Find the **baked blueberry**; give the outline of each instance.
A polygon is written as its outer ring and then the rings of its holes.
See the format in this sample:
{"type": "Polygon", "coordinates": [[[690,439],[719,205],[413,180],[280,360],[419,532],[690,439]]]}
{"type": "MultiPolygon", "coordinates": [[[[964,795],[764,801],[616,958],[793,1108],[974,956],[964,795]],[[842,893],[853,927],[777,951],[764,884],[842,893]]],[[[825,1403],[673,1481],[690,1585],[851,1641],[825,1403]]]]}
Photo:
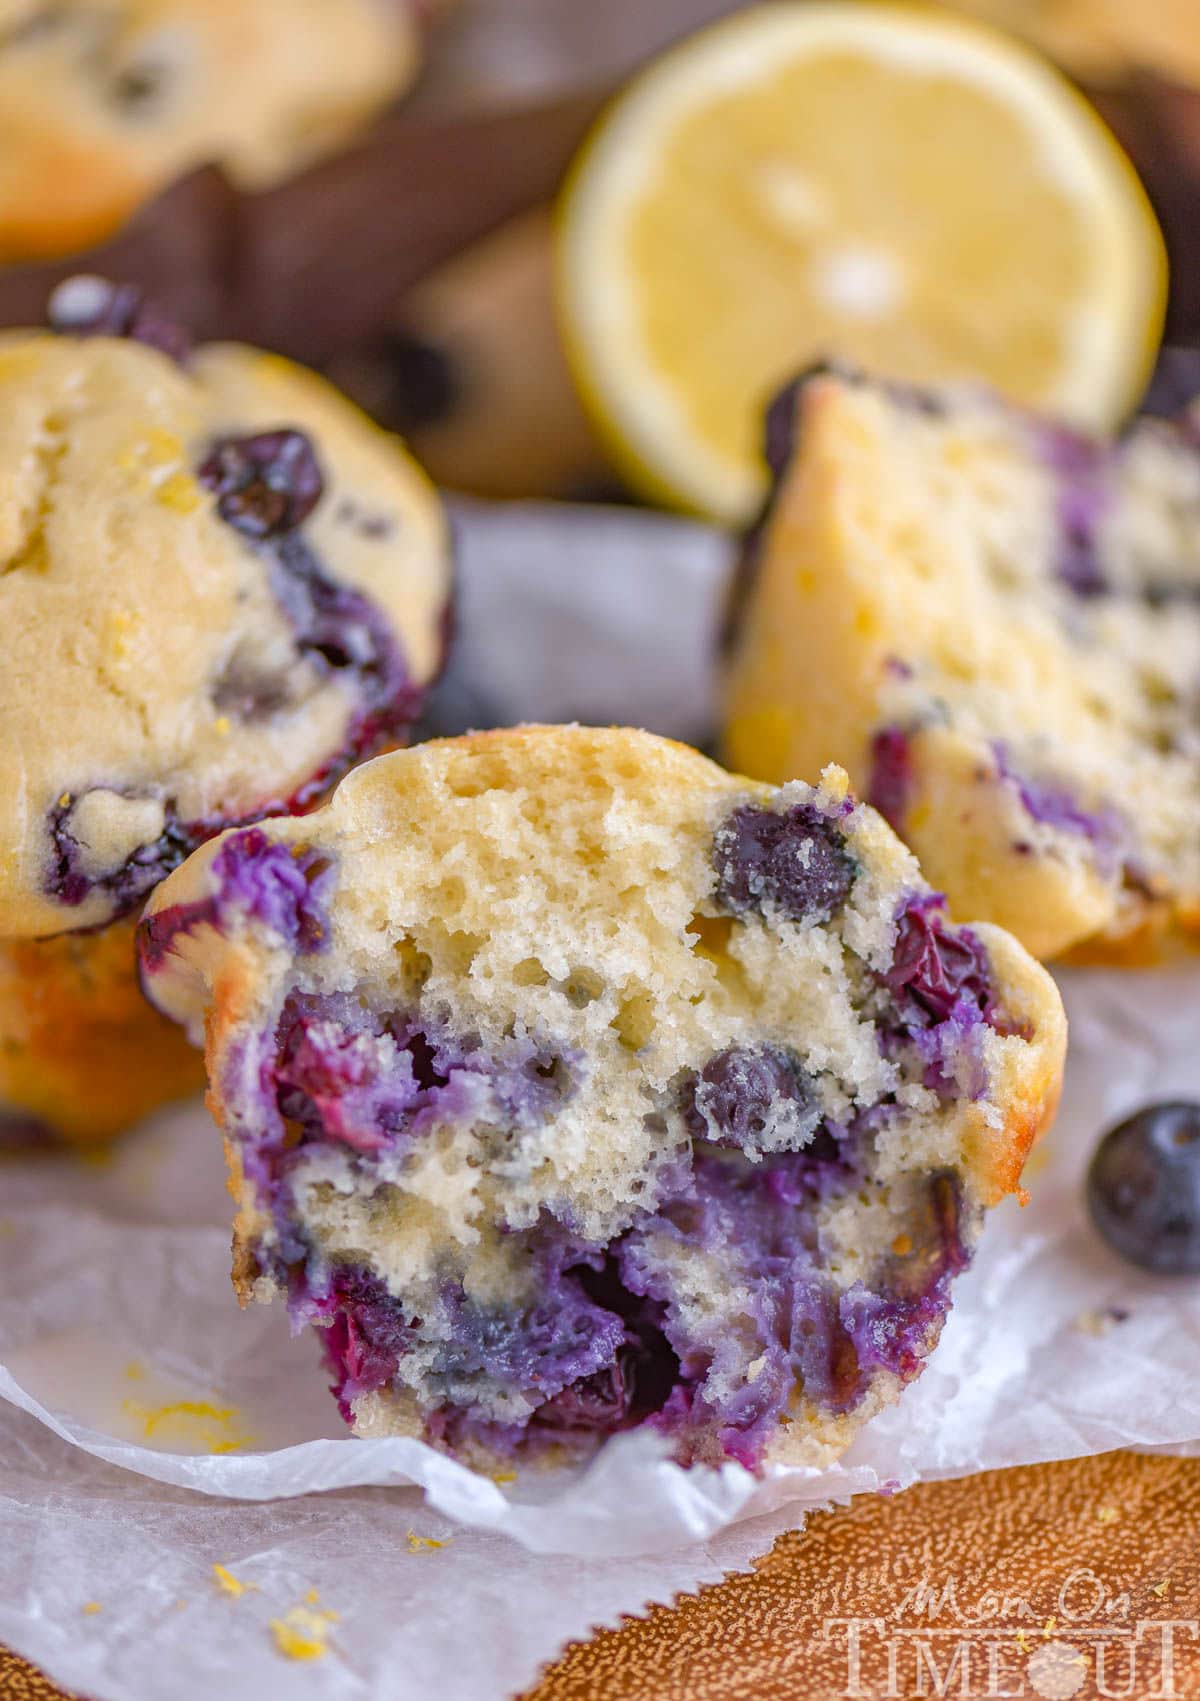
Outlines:
{"type": "Polygon", "coordinates": [[[799,1059],[780,1048],[733,1046],[724,1049],[708,1061],[687,1087],[688,1127],[694,1138],[751,1152],[800,1147],[817,1128],[821,1118],[816,1096],[799,1059]]]}
{"type": "Polygon", "coordinates": [[[1108,1245],[1131,1264],[1162,1274],[1200,1274],[1200,1103],[1173,1101],[1149,1105],[1110,1130],[1101,1141],[1087,1173],[1087,1201],[1093,1223],[1108,1245]]]}
{"type": "Polygon", "coordinates": [[[836,823],[808,805],[801,804],[783,813],[750,805],[734,810],[716,833],[713,852],[719,901],[737,914],[753,910],[781,915],[793,921],[824,923],[843,906],[853,881],[854,865],[836,823]]]}
{"type": "Polygon", "coordinates": [[[908,852],[876,813],[852,802],[840,770],[775,790],[730,776],[694,752],[633,730],[535,727],[423,744],[364,765],[313,815],[223,834],[156,888],[140,933],[145,987],[155,1004],[206,1037],[211,1106],[226,1138],[237,1202],[234,1282],[243,1301],[285,1295],[295,1321],[317,1329],[340,1408],[359,1434],[417,1434],[468,1459],[507,1460],[649,1424],[686,1460],[821,1461],[841,1451],[859,1424],[921,1371],[979,1233],[984,1207],[1016,1187],[1026,1150],[1053,1110],[1065,1041],[1061,1005],[1050,978],[998,929],[952,927],[908,852]]]}
{"type": "Polygon", "coordinates": [[[139,286],[129,283],[116,284],[95,275],[77,275],[68,279],[52,293],[46,310],[49,327],[62,335],[126,337],[158,349],[180,364],[187,362],[193,343],[188,331],[159,308],[139,286]]]}
{"type": "Polygon", "coordinates": [[[106,1137],[198,1078],[198,1062],[138,996],[132,948],[133,918],[154,886],[198,844],[228,825],[312,805],[356,759],[405,738],[442,656],[449,587],[446,537],[438,502],[412,461],[319,379],[275,357],[231,345],[181,349],[140,293],[88,280],[85,290],[57,292],[53,334],[10,331],[0,338],[0,600],[7,645],[0,691],[0,767],[11,806],[0,822],[0,1014],[0,1104],[77,1140],[106,1137]],[[342,518],[348,510],[386,517],[387,526],[365,531],[342,518]]]}

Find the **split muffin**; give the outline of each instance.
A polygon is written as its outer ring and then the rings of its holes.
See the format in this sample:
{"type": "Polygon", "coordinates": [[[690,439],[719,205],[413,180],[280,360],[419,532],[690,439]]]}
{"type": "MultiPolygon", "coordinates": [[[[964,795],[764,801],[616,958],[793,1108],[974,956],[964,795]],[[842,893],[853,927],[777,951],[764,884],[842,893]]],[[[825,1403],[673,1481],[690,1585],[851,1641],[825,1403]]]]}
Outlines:
{"type": "Polygon", "coordinates": [[[76,1141],[104,1138],[196,1081],[197,1063],[176,1032],[138,998],[133,953],[133,920],[153,886],[197,844],[230,823],[311,806],[353,761],[404,738],[441,659],[450,589],[444,520],[430,486],[403,451],[314,375],[245,347],[196,348],[131,290],[77,278],[51,301],[52,330],[0,335],[0,622],[7,644],[0,694],[0,1125],[11,1136],[47,1128],[76,1141]]]}
{"type": "Polygon", "coordinates": [[[643,1423],[665,1435],[683,1461],[825,1461],[922,1369],[979,1235],[985,1208],[1016,1188],[1025,1154],[1056,1106],[1066,1034],[1061,1002],[1047,974],[998,928],[952,928],[912,857],[876,812],[853,801],[842,770],[777,789],[732,776],[691,750],[635,730],[532,727],[423,744],[360,767],[313,816],[226,833],[197,852],[154,893],[139,938],[147,996],[206,1042],[211,1108],[224,1136],[236,1209],[234,1281],[242,1303],[285,1295],[294,1321],[317,1330],[342,1412],[359,1435],[411,1434],[486,1465],[576,1450],[643,1423]]]}
{"type": "Polygon", "coordinates": [[[1098,960],[1144,960],[1195,937],[1200,925],[1200,411],[1139,420],[1116,441],[1098,441],[969,389],[918,390],[821,369],[792,384],[771,409],[767,446],[776,484],[737,583],[726,667],[723,747],[731,762],[766,780],[812,775],[831,754],[909,843],[957,916],[981,916],[1006,927],[1040,958],[1075,950],[1098,960]]]}

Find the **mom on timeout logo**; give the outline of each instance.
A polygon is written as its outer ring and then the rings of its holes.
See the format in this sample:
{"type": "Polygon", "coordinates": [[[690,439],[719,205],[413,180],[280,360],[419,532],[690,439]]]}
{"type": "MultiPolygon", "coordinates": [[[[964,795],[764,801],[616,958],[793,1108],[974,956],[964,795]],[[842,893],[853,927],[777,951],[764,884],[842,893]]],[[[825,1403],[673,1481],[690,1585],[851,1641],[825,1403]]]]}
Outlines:
{"type": "Polygon", "coordinates": [[[845,1683],[839,1694],[849,1701],[907,1701],[910,1697],[967,1698],[971,1701],[1074,1701],[1100,1697],[1134,1701],[1174,1701],[1200,1694],[1200,1620],[1168,1615],[1167,1584],[1154,1585],[1149,1593],[1163,1600],[1163,1616],[1132,1617],[1129,1593],[1084,1566],[1065,1575],[1051,1600],[989,1590],[970,1602],[961,1602],[955,1577],[918,1581],[908,1588],[889,1618],[875,1615],[825,1618],[824,1641],[842,1650],[845,1683]]]}

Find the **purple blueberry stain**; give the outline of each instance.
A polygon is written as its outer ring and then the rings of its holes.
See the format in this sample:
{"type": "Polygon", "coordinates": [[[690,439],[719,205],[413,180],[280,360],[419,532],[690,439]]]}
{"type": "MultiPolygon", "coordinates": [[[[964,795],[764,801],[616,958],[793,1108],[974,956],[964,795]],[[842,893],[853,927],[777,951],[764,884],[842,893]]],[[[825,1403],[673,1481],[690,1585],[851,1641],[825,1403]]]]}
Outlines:
{"type": "Polygon", "coordinates": [[[222,903],[234,905],[269,929],[298,953],[310,953],[322,948],[328,939],[327,899],[336,875],[331,860],[314,846],[273,841],[261,827],[252,827],[230,836],[213,860],[212,869],[222,903]]]}
{"type": "Polygon", "coordinates": [[[1111,476],[1112,452],[1108,447],[1064,426],[1038,422],[1037,431],[1041,456],[1058,480],[1057,511],[1059,538],[1055,570],[1060,581],[1078,597],[1085,599],[1105,594],[1108,588],[1099,557],[1099,537],[1113,500],[1111,476]]]}
{"type": "Polygon", "coordinates": [[[283,536],[296,530],[314,510],[324,493],[324,477],[309,437],[299,430],[287,427],[245,436],[230,436],[217,440],[197,470],[197,480],[216,496],[218,513],[224,522],[255,542],[283,536]]]}
{"type": "MultiPolygon", "coordinates": [[[[370,598],[334,580],[300,530],[324,494],[324,478],[311,442],[303,432],[283,427],[268,432],[219,439],[197,471],[198,480],[216,496],[219,516],[265,556],[274,597],[292,629],[298,655],[321,672],[353,679],[359,701],[344,747],[287,805],[303,809],[357,760],[388,741],[405,735],[418,715],[426,693],[411,681],[401,648],[385,614],[370,598]]],[[[236,663],[213,684],[214,702],[250,720],[269,718],[290,705],[289,683],[236,663]]]]}
{"type": "Polygon", "coordinates": [[[811,924],[828,922],[843,908],[853,883],[856,867],[837,824],[811,804],[801,803],[780,812],[749,804],[736,807],[715,832],[712,859],[717,878],[717,902],[736,915],[774,913],[790,921],[811,924]]]}
{"type": "MultiPolygon", "coordinates": [[[[427,1439],[453,1448],[473,1440],[516,1458],[561,1438],[607,1435],[645,1421],[670,1438],[684,1461],[695,1456],[696,1434],[716,1432],[724,1454],[756,1470],[799,1381],[806,1399],[827,1412],[851,1411],[877,1367],[906,1379],[916,1374],[949,1305],[949,1279],[966,1261],[953,1210],[938,1201],[952,1183],[934,1177],[920,1248],[899,1273],[889,1265],[842,1292],[822,1268],[819,1169],[837,1169],[842,1189],[860,1185],[859,1171],[833,1141],[830,1152],[782,1152],[753,1164],[735,1147],[699,1153],[679,1174],[675,1193],[606,1246],[585,1243],[546,1215],[517,1242],[528,1255],[532,1283],[528,1300],[483,1306],[454,1279],[441,1283],[430,1329],[367,1268],[323,1267],[290,1226],[267,1265],[287,1282],[296,1322],[317,1322],[343,1416],[362,1394],[407,1384],[400,1369],[408,1352],[421,1352],[420,1400],[427,1439]],[[736,1339],[719,1307],[708,1322],[698,1318],[679,1277],[690,1256],[719,1259],[746,1297],[736,1339]],[[526,1411],[520,1418],[491,1417],[497,1400],[526,1411]],[[755,1372],[745,1379],[747,1353],[755,1372]]],[[[246,1156],[262,1205],[286,1199],[289,1171],[301,1160],[294,1140],[246,1156]]],[[[321,1035],[321,1058],[305,1061],[309,1099],[316,1073],[341,1074],[353,1094],[363,1086],[362,1053],[352,1042],[329,1049],[321,1035]]],[[[420,1071],[433,1093],[456,1072],[452,1041],[431,1044],[420,1071]]],[[[268,1073],[277,1092],[300,1054],[285,1041],[268,1073]]],[[[404,1030],[395,1020],[375,1019],[376,1033],[404,1030]]],[[[295,1215],[285,1202],[279,1214],[291,1226],[295,1215]]],[[[322,1138],[332,1133],[322,1106],[322,1138]]],[[[418,1070],[401,1071],[410,1089],[418,1070]]]]}
{"type": "Polygon", "coordinates": [[[116,868],[99,873],[84,871],[85,849],[73,829],[73,816],[86,789],[78,793],[66,793],[48,814],[48,825],[51,853],[43,884],[43,892],[68,908],[76,908],[97,892],[105,894],[112,906],[114,919],[134,909],[208,835],[201,827],[181,822],[172,806],[167,805],[165,830],[152,842],[140,846],[116,868]]]}
{"type": "MultiPolygon", "coordinates": [[[[230,1055],[222,1092],[236,1106],[244,1173],[277,1231],[259,1244],[259,1267],[286,1285],[295,1323],[317,1323],[340,1408],[349,1421],[357,1398],[395,1386],[417,1400],[427,1440],[454,1449],[474,1441],[517,1459],[559,1442],[600,1438],[645,1422],[664,1434],[682,1461],[705,1457],[713,1435],[724,1455],[756,1470],[797,1393],[827,1414],[852,1411],[880,1370],[905,1381],[917,1374],[948,1310],[951,1279],[967,1262],[956,1183],[947,1175],[928,1176],[913,1214],[911,1254],[889,1256],[846,1291],[828,1272],[821,1224],[829,1201],[864,1187],[869,1145],[893,1108],[880,1102],[843,1129],[815,1118],[814,1086],[795,1055],[774,1046],[730,1046],[714,1055],[683,1089],[682,1115],[693,1136],[649,1206],[607,1244],[583,1240],[576,1225],[545,1207],[536,1223],[502,1231],[530,1274],[524,1298],[483,1304],[449,1274],[416,1306],[362,1265],[326,1265],[308,1238],[296,1197],[311,1146],[342,1151],[357,1174],[386,1176],[436,1126],[470,1127],[511,1142],[518,1157],[524,1129],[546,1125],[575,1086],[579,1064],[556,1046],[519,1037],[487,1048],[426,1012],[370,1010],[351,994],[291,994],[276,1027],[230,1055]],[[715,1260],[741,1296],[737,1331],[720,1305],[696,1309],[693,1271],[715,1260]],[[756,1151],[779,1116],[797,1122],[798,1149],[756,1151]],[[408,1355],[419,1354],[420,1374],[405,1373],[408,1355]]],[[[929,896],[913,898],[900,918],[894,992],[918,1037],[968,1018],[981,1027],[990,1001],[986,959],[971,937],[948,931],[929,896]]],[[[232,876],[231,897],[301,937],[303,897],[293,881],[244,854],[232,876]]],[[[324,901],[326,870],[316,866],[312,883],[324,901]]]]}
{"type": "Polygon", "coordinates": [[[573,1071],[560,1054],[514,1039],[497,1056],[453,1038],[433,1025],[399,1014],[373,1018],[347,999],[292,996],[284,1007],[276,1037],[277,1054],[273,1069],[279,1115],[293,1130],[280,1149],[289,1153],[311,1140],[339,1142],[365,1156],[392,1151],[440,1124],[499,1118],[514,1134],[543,1124],[575,1089],[573,1071]]]}
{"type": "Polygon", "coordinates": [[[1069,785],[1058,777],[1034,776],[1019,771],[1012,765],[1006,745],[998,740],[993,746],[997,775],[1014,788],[1027,815],[1038,824],[1082,837],[1091,843],[1098,867],[1105,873],[1114,874],[1120,865],[1128,831],[1123,818],[1111,804],[1085,809],[1069,785]]]}
{"type": "Polygon", "coordinates": [[[913,768],[910,735],[901,728],[891,725],[877,731],[872,739],[870,779],[867,800],[898,833],[902,832],[913,786],[913,768]]]}
{"type": "Polygon", "coordinates": [[[115,284],[97,276],[79,275],[66,280],[53,291],[47,306],[47,322],[57,334],[80,337],[107,336],[135,341],[158,350],[179,365],[185,365],[191,354],[192,345],[189,333],[147,297],[141,288],[132,284],[115,284]]]}
{"type": "Polygon", "coordinates": [[[337,874],[329,858],[311,846],[273,842],[261,827],[252,827],[233,834],[213,858],[210,874],[214,887],[212,894],[196,901],[170,906],[144,918],[138,929],[139,966],[143,976],[152,976],[163,967],[178,937],[202,926],[228,928],[230,910],[250,916],[298,952],[306,954],[321,950],[328,939],[327,899],[337,874]]]}
{"type": "Polygon", "coordinates": [[[909,1030],[923,1029],[954,1021],[969,1027],[988,1019],[993,999],[988,958],[980,941],[968,928],[949,928],[942,913],[943,897],[931,892],[909,900],[899,915],[892,963],[882,977],[896,1000],[909,1030]]]}
{"type": "Polygon", "coordinates": [[[352,1401],[389,1385],[422,1320],[408,1318],[379,1279],[362,1268],[340,1266],[329,1271],[323,1283],[307,1290],[294,1308],[309,1322],[317,1324],[326,1364],[332,1376],[331,1388],[345,1422],[352,1422],[352,1401]]]}

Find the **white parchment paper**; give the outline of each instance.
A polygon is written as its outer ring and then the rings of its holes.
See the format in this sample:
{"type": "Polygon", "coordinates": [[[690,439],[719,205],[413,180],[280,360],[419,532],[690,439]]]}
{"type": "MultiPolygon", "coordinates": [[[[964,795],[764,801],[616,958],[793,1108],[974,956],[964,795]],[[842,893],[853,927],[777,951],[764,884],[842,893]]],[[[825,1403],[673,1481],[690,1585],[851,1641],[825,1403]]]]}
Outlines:
{"type": "MultiPolygon", "coordinates": [[[[812,1507],[916,1480],[1132,1445],[1175,1446],[1200,1441],[1200,1284],[1142,1277],[1106,1252],[1085,1223],[1080,1180],[1098,1133],[1114,1119],[1154,1097],[1200,1094],[1197,973],[1074,973],[1062,978],[1073,1031],[1062,1117],[1028,1168],[1032,1204],[998,1209],[929,1369],[896,1407],[869,1425],[840,1466],[824,1472],[680,1472],[647,1437],[618,1437],[587,1470],[494,1483],[409,1440],[351,1441],[341,1428],[308,1337],[293,1339],[278,1307],[238,1313],[228,1281],[229,1233],[219,1143],[200,1107],[185,1107],[136,1132],[99,1167],[45,1159],[0,1164],[0,1639],[99,1701],[282,1696],[493,1701],[529,1683],[566,1640],[745,1565],[812,1507]],[[312,1627],[325,1653],[299,1664],[280,1653],[272,1622],[312,1627]],[[220,1586],[214,1564],[246,1588],[220,1586]]],[[[706,661],[729,551],[716,535],[683,522],[586,510],[461,510],[463,641],[435,717],[442,724],[564,717],[637,720],[700,740],[709,718],[706,661]]]]}

